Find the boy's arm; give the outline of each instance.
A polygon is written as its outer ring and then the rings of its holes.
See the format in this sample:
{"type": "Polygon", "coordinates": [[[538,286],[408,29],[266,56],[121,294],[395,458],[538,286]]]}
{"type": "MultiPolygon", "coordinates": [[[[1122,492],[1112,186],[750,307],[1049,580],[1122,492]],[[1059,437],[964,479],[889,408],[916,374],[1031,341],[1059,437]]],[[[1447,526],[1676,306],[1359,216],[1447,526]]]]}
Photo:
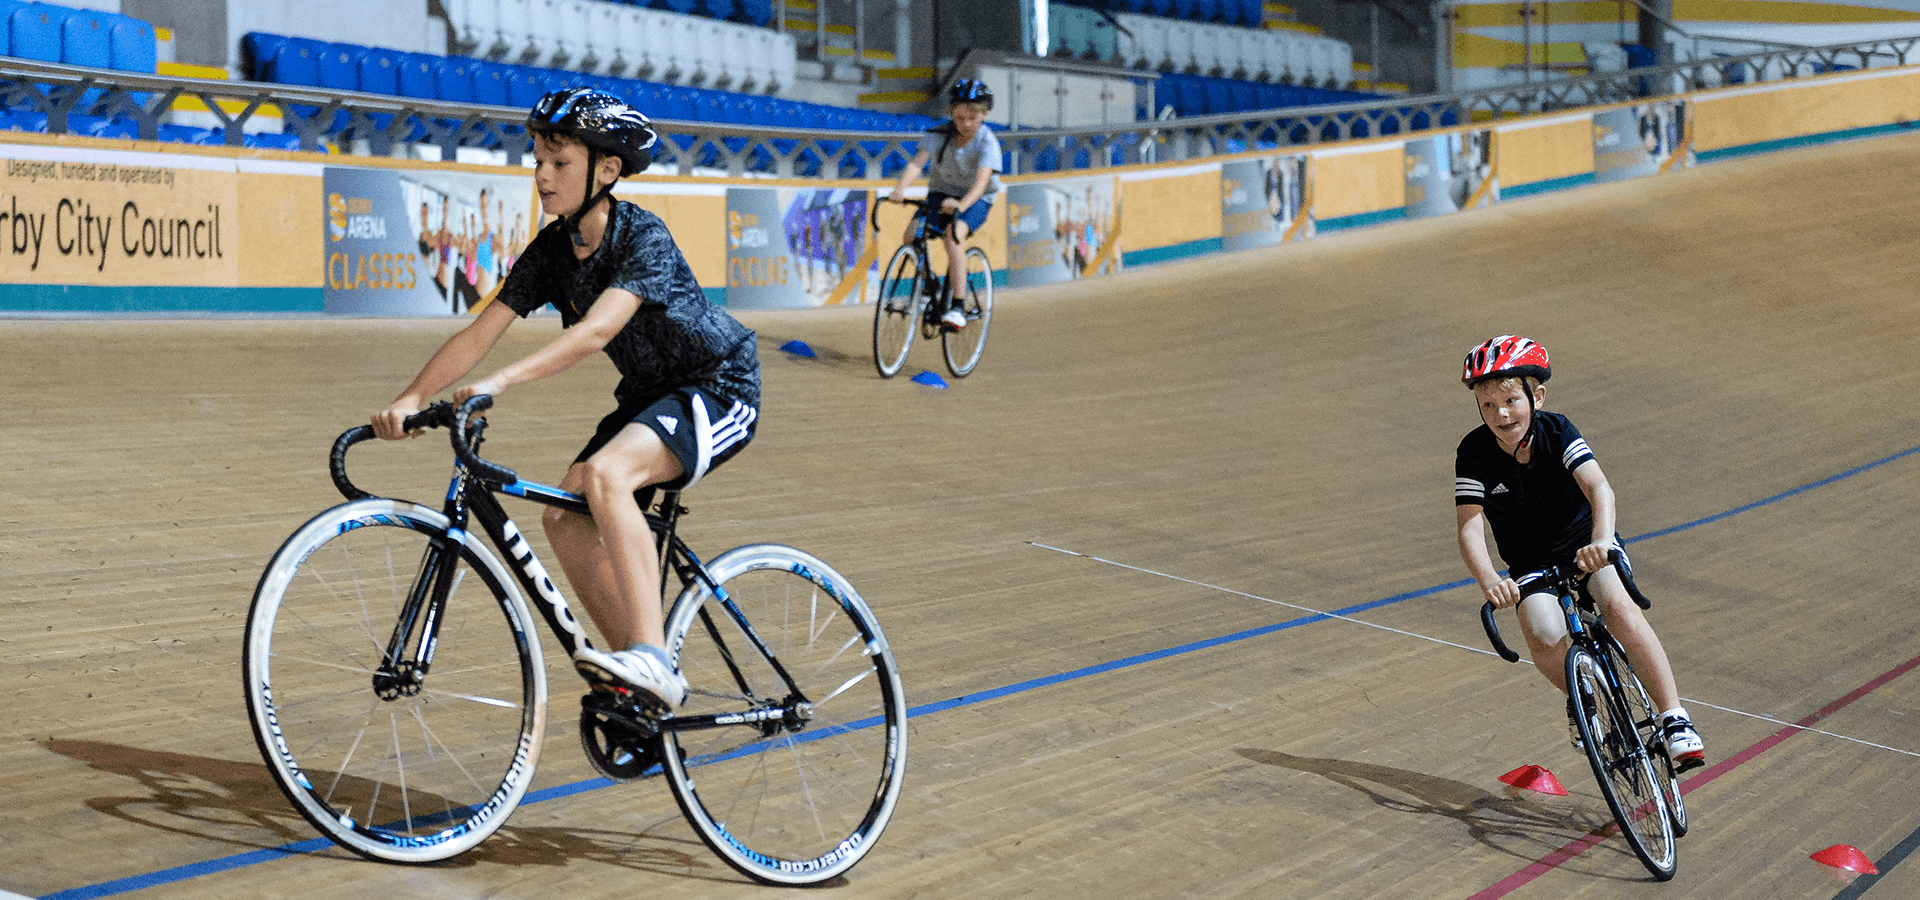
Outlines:
{"type": "Polygon", "coordinates": [[[889,202],[898,202],[911,182],[919,176],[921,170],[930,159],[930,153],[923,148],[918,151],[903,169],[892,191],[886,198],[889,202]]]}
{"type": "Polygon", "coordinates": [[[1582,571],[1593,572],[1610,565],[1610,554],[1616,529],[1616,513],[1615,496],[1597,461],[1589,459],[1574,470],[1573,475],[1592,508],[1592,530],[1589,544],[1577,551],[1576,558],[1582,571]]]}
{"type": "Polygon", "coordinates": [[[978,171],[973,185],[966,195],[956,203],[955,211],[963,211],[968,209],[984,195],[994,174],[994,170],[990,167],[982,166],[978,171]]]}
{"type": "Polygon", "coordinates": [[[371,424],[377,436],[386,440],[398,440],[409,436],[403,427],[404,418],[418,412],[425,401],[453,384],[473,368],[517,318],[517,314],[503,303],[493,303],[484,308],[472,322],[447,340],[430,359],[412,382],[388,407],[371,418],[371,424]]]}
{"type": "Polygon", "coordinates": [[[1457,504],[1456,508],[1457,518],[1457,540],[1460,554],[1474,580],[1487,600],[1497,608],[1503,609],[1516,605],[1521,599],[1517,583],[1512,578],[1502,576],[1494,565],[1486,543],[1484,507],[1473,504],[1457,504]]]}
{"type": "Polygon", "coordinates": [[[479,394],[497,395],[512,385],[542,378],[561,372],[604,348],[633,317],[642,302],[640,297],[624,289],[610,286],[597,298],[585,317],[543,348],[496,371],[492,374],[455,392],[454,399],[458,402],[479,394]]]}

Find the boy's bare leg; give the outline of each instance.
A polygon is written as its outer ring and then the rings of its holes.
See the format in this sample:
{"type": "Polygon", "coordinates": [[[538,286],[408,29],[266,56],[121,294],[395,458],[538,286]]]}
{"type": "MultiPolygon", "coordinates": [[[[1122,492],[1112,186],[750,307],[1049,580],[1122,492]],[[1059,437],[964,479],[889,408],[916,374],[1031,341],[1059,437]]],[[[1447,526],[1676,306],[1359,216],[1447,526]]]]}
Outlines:
{"type": "Polygon", "coordinates": [[[1671,710],[1681,705],[1674,676],[1662,644],[1640,609],[1627,594],[1617,572],[1609,567],[1594,574],[1589,580],[1589,589],[1601,606],[1609,630],[1621,644],[1636,672],[1660,711],[1671,710]]]}
{"type": "Polygon", "coordinates": [[[1517,609],[1522,632],[1529,649],[1529,657],[1544,678],[1562,693],[1568,693],[1565,670],[1565,656],[1570,646],[1561,609],[1555,596],[1548,593],[1526,595],[1517,609]]]}
{"type": "Polygon", "coordinates": [[[678,478],[685,470],[650,428],[631,424],[587,462],[574,465],[559,487],[586,497],[593,517],[551,509],[544,518],[549,540],[570,583],[611,650],[622,650],[636,643],[664,645],[663,615],[658,552],[651,530],[632,495],[638,488],[678,478]]]}

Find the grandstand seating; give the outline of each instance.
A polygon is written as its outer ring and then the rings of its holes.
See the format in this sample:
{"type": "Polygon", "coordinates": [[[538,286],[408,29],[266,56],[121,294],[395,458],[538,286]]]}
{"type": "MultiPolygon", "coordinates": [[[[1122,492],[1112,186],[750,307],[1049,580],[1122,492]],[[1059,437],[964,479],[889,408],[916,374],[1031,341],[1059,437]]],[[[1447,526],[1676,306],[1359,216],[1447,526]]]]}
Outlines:
{"type": "Polygon", "coordinates": [[[492,61],[770,94],[793,85],[798,53],[792,36],[769,30],[773,9],[771,0],[691,0],[677,4],[638,4],[599,0],[447,0],[446,5],[454,34],[454,53],[492,61]]]}
{"type": "Polygon", "coordinates": [[[1352,48],[1343,41],[1289,30],[1266,30],[1118,12],[1113,19],[1133,36],[1118,36],[1112,57],[1104,57],[1127,67],[1337,88],[1352,83],[1352,48]]]}

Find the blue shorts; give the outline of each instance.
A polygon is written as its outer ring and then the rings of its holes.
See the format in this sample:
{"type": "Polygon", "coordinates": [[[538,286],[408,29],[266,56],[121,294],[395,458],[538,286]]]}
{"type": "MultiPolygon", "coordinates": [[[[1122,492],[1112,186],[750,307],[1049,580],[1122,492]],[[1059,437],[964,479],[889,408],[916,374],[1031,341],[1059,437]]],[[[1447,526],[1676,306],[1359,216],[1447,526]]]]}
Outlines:
{"type": "Polygon", "coordinates": [[[969,207],[955,214],[942,211],[941,207],[945,200],[950,199],[958,201],[960,197],[938,192],[929,192],[926,200],[931,208],[926,213],[923,233],[929,237],[936,237],[947,230],[949,226],[956,218],[967,225],[969,234],[976,233],[984,223],[992,204],[990,199],[982,198],[969,207]]]}
{"type": "Polygon", "coordinates": [[[698,388],[683,388],[663,396],[622,404],[600,422],[593,436],[574,462],[584,462],[612,441],[627,425],[640,424],[655,432],[684,468],[684,475],[660,486],[675,489],[690,488],[714,468],[740,452],[753,437],[758,413],[752,405],[723,399],[698,388]]]}

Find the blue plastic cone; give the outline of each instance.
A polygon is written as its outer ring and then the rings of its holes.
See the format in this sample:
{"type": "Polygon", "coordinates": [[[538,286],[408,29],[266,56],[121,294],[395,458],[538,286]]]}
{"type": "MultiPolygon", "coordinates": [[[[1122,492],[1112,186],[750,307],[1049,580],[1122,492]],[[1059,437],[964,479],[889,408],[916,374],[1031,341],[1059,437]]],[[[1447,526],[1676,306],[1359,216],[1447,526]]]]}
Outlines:
{"type": "Polygon", "coordinates": [[[803,358],[816,358],[816,353],[807,343],[797,340],[790,340],[778,349],[803,358]]]}
{"type": "Polygon", "coordinates": [[[942,389],[948,388],[947,384],[940,376],[929,370],[923,370],[921,373],[912,377],[911,381],[921,384],[942,389]]]}

